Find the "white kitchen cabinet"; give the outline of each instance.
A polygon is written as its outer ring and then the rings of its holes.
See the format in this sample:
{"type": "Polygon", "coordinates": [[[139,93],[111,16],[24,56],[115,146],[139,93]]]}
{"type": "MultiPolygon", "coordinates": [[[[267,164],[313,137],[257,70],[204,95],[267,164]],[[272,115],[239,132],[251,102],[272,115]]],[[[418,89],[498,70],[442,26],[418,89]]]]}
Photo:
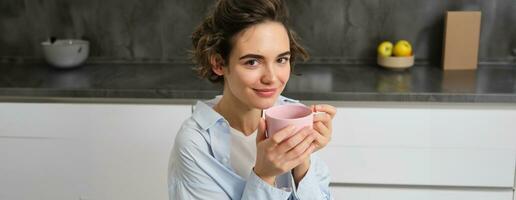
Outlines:
{"type": "MultiPolygon", "coordinates": [[[[516,159],[516,107],[512,105],[403,103],[350,103],[338,103],[338,113],[335,119],[333,140],[320,154],[330,168],[332,179],[332,189],[335,199],[366,200],[372,199],[403,200],[407,199],[434,200],[515,200],[513,194],[516,159]]],[[[34,103],[0,103],[0,189],[0,199],[18,200],[47,199],[167,199],[167,166],[173,139],[180,125],[191,113],[191,105],[94,104],[34,103]]]]}
{"type": "Polygon", "coordinates": [[[332,193],[335,200],[379,200],[377,199],[386,200],[463,200],[512,200],[513,192],[509,190],[496,190],[492,191],[486,190],[478,190],[470,189],[466,190],[442,189],[425,189],[403,188],[393,188],[371,187],[332,187],[332,193]]]}
{"type": "Polygon", "coordinates": [[[379,102],[363,103],[338,103],[338,113],[334,120],[334,131],[332,141],[320,154],[330,168],[335,199],[350,199],[354,200],[371,199],[438,199],[448,200],[495,199],[512,200],[514,191],[516,164],[516,105],[425,103],[383,103],[379,102]],[[344,187],[347,185],[360,186],[365,187],[344,187]]]}
{"type": "Polygon", "coordinates": [[[332,180],[336,183],[379,184],[414,185],[456,186],[475,187],[489,187],[512,188],[514,183],[515,159],[515,153],[510,151],[492,150],[456,149],[394,148],[380,148],[366,147],[368,148],[328,146],[322,154],[323,159],[327,161],[332,173],[332,180]]]}
{"type": "Polygon", "coordinates": [[[50,103],[0,103],[0,189],[0,199],[19,200],[37,200],[84,199],[92,200],[103,199],[168,199],[167,184],[168,161],[174,137],[181,124],[191,113],[191,105],[152,105],[130,104],[72,104],[50,103]]]}

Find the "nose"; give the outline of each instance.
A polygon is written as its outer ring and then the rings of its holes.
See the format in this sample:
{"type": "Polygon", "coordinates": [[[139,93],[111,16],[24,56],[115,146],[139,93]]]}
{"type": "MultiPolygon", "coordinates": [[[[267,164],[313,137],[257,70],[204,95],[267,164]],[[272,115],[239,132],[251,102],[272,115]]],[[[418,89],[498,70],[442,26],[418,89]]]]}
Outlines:
{"type": "Polygon", "coordinates": [[[277,79],[276,70],[275,72],[274,64],[268,64],[267,66],[263,68],[263,74],[261,80],[262,83],[265,84],[269,84],[274,83],[277,79]]]}

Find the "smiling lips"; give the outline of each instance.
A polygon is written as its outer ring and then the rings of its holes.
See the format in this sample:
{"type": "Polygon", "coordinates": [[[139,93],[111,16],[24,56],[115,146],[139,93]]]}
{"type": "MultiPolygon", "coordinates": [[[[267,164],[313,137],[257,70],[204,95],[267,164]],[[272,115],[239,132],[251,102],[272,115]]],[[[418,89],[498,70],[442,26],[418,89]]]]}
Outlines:
{"type": "Polygon", "coordinates": [[[253,89],[256,93],[258,96],[263,97],[265,98],[274,96],[275,92],[276,94],[277,89],[273,88],[269,89],[253,89]]]}

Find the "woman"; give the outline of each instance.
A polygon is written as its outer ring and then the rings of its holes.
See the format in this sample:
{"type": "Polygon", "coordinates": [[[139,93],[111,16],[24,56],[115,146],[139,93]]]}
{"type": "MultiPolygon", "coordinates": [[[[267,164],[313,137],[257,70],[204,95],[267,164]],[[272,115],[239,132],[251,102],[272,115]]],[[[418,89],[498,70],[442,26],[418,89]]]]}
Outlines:
{"type": "Polygon", "coordinates": [[[198,102],[192,116],[184,122],[176,138],[169,170],[169,199],[331,199],[329,188],[329,174],[325,165],[312,153],[326,146],[332,134],[332,119],[335,113],[335,108],[329,105],[311,105],[312,110],[321,112],[314,117],[313,129],[306,128],[294,133],[291,126],[281,130],[269,138],[265,136],[266,125],[261,116],[263,110],[277,104],[297,103],[297,101],[280,96],[289,78],[292,64],[297,57],[306,58],[308,53],[297,43],[294,33],[287,27],[287,10],[284,2],[280,0],[219,0],[213,12],[197,27],[192,37],[194,48],[193,55],[199,74],[213,82],[223,83],[223,95],[205,102],[198,102]]]}

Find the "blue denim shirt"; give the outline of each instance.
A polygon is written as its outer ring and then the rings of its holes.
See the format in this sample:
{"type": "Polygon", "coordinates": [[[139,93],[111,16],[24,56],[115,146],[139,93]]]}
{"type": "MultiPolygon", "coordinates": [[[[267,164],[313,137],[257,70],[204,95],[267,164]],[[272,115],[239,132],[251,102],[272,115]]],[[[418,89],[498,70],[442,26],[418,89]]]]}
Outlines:
{"type": "MultiPolygon", "coordinates": [[[[325,164],[314,154],[310,156],[311,161],[310,168],[296,189],[291,173],[287,173],[276,178],[276,187],[267,184],[252,171],[247,181],[234,172],[230,164],[230,130],[229,124],[222,116],[211,108],[221,99],[221,95],[216,98],[205,102],[197,102],[193,115],[184,122],[176,137],[170,160],[168,181],[170,199],[184,200],[197,199],[213,199],[222,200],[227,199],[238,200],[242,199],[265,200],[283,200],[312,199],[316,200],[331,199],[329,184],[330,179],[328,170],[325,164]]],[[[298,103],[298,101],[280,96],[276,104],[298,103]]]]}

